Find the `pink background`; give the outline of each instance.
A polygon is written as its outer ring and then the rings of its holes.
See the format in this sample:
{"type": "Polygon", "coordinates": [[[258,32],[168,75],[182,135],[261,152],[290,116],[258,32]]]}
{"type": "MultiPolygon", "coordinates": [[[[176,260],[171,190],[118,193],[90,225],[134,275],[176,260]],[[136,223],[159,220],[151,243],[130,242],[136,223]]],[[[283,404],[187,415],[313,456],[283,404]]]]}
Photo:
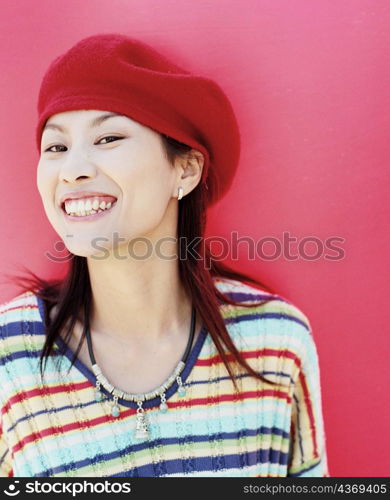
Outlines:
{"type": "MultiPolygon", "coordinates": [[[[59,240],[46,219],[36,185],[37,152],[34,144],[35,106],[40,81],[50,61],[81,38],[94,33],[116,31],[142,39],[174,58],[178,64],[216,79],[231,100],[239,120],[243,141],[240,170],[230,194],[209,212],[208,234],[229,237],[231,230],[258,240],[267,236],[281,240],[284,231],[299,240],[310,235],[323,240],[337,236],[345,240],[336,244],[346,253],[342,259],[328,260],[337,253],[325,250],[317,260],[277,258],[249,258],[244,244],[239,245],[239,260],[230,262],[238,269],[252,273],[300,307],[310,319],[320,358],[323,404],[330,476],[388,476],[390,471],[389,392],[390,325],[389,288],[389,187],[390,73],[388,48],[390,44],[390,3],[386,0],[328,0],[196,0],[112,0],[108,1],[73,0],[1,1],[0,12],[1,175],[0,218],[2,235],[0,250],[2,266],[0,302],[10,299],[18,290],[5,281],[5,273],[17,272],[22,263],[45,278],[61,274],[61,265],[48,261],[45,252],[55,253],[54,244],[59,240]]],[[[316,246],[309,242],[304,249],[309,256],[316,252],[316,246]]],[[[270,256],[275,248],[269,243],[262,249],[270,256]]],[[[296,244],[289,251],[296,256],[296,244]]]]}

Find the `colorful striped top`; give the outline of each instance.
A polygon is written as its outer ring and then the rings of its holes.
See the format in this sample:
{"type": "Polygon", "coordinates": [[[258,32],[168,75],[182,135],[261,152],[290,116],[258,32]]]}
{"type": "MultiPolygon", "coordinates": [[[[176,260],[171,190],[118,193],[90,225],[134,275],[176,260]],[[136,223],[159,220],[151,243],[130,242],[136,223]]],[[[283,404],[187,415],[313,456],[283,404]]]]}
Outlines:
{"type": "Polygon", "coordinates": [[[186,397],[179,397],[177,382],[165,393],[169,410],[161,413],[159,397],[143,403],[150,430],[150,438],[134,439],[137,403],[119,400],[121,411],[119,417],[112,417],[110,411],[111,397],[95,400],[95,376],[79,358],[71,368],[72,352],[61,337],[55,344],[55,354],[63,359],[59,368],[51,356],[48,360],[43,383],[40,377],[38,364],[45,337],[44,316],[45,302],[29,290],[0,305],[0,476],[35,477],[69,476],[124,477],[200,476],[213,477],[242,477],[329,476],[323,422],[318,356],[310,325],[306,316],[288,300],[236,280],[214,278],[216,287],[242,304],[270,297],[270,302],[260,306],[244,307],[240,305],[220,304],[221,312],[232,340],[251,366],[267,380],[261,381],[243,371],[239,376],[239,393],[235,392],[233,384],[211,337],[204,325],[192,348],[181,377],[186,390],[186,397]],[[57,351],[62,341],[67,351],[62,357],[57,351]],[[279,385],[275,386],[268,381],[276,381],[279,385]]]}

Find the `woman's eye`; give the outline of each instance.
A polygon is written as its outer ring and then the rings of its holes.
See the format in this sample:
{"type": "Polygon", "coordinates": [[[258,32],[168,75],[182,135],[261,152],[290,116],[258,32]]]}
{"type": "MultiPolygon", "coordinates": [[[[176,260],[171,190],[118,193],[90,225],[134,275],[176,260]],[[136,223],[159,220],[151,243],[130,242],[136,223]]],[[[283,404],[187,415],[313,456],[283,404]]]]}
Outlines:
{"type": "Polygon", "coordinates": [[[52,148],[61,147],[66,149],[65,146],[59,145],[54,145],[49,148],[44,151],[47,152],[60,152],[58,151],[52,151],[52,148]]]}
{"type": "Polygon", "coordinates": [[[106,140],[104,139],[109,139],[118,140],[123,139],[122,137],[114,136],[107,136],[103,137],[99,142],[98,140],[98,143],[107,144],[109,142],[113,142],[113,141],[109,141],[105,143],[100,142],[106,140]]]}

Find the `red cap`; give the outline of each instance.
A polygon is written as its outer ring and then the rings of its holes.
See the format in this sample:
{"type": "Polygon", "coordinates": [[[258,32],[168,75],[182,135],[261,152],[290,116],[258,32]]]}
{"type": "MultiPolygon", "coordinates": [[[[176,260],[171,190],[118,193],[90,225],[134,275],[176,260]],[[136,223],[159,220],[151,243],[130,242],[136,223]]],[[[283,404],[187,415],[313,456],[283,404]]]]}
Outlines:
{"type": "Polygon", "coordinates": [[[52,61],[42,80],[38,101],[38,122],[36,128],[36,140],[39,153],[43,127],[50,116],[57,113],[72,110],[90,109],[105,110],[123,114],[160,133],[165,134],[202,152],[205,158],[201,182],[207,182],[210,205],[214,203],[226,193],[232,183],[238,164],[240,152],[240,137],[238,125],[231,104],[219,85],[209,78],[194,74],[178,66],[151,47],[136,39],[117,33],[93,35],[83,39],[52,61]]]}

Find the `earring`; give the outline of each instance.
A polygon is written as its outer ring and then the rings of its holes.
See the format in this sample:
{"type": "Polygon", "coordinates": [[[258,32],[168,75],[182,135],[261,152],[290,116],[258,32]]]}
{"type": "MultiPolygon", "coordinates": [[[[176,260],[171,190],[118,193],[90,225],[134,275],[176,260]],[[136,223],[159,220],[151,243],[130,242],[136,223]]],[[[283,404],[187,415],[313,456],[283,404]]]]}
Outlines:
{"type": "Polygon", "coordinates": [[[183,188],[180,186],[178,189],[178,200],[181,200],[183,196],[183,188]]]}

